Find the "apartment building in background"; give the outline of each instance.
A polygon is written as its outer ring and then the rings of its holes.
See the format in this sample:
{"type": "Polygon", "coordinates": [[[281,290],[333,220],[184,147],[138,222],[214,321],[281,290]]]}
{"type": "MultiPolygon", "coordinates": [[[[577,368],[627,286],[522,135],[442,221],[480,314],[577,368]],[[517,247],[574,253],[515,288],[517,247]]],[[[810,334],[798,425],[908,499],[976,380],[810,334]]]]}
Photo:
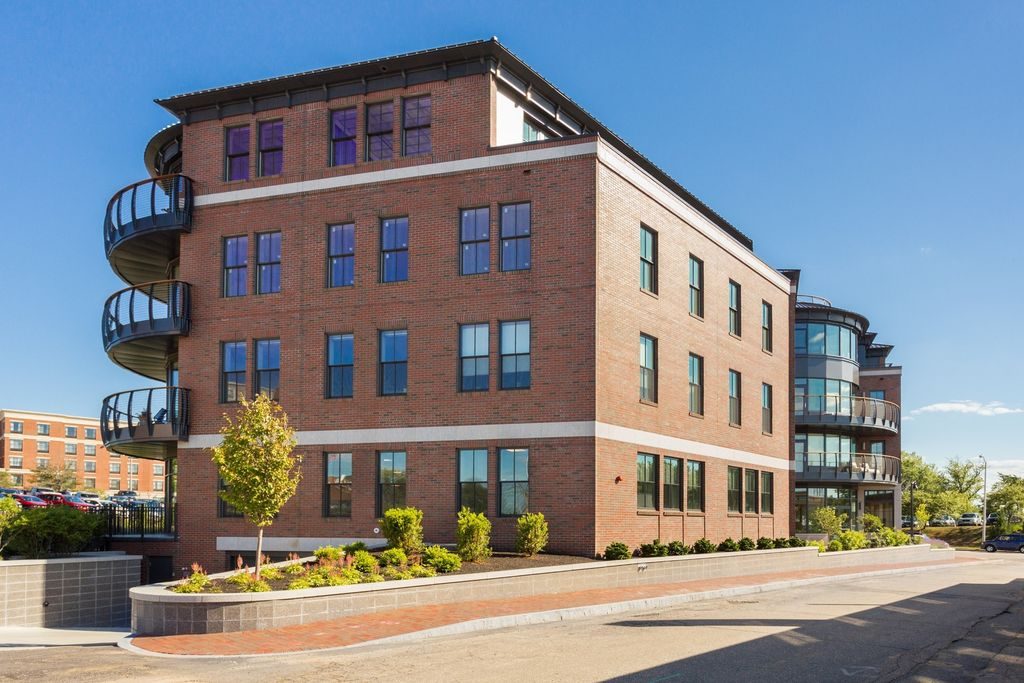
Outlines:
{"type": "Polygon", "coordinates": [[[78,484],[77,489],[94,491],[103,494],[113,494],[120,490],[132,490],[142,497],[163,497],[166,474],[165,463],[123,456],[115,452],[109,452],[100,437],[99,421],[95,418],[80,417],[20,410],[0,409],[0,470],[9,474],[15,487],[31,487],[35,485],[33,471],[41,467],[63,467],[75,473],[78,484]]]}
{"type": "Polygon", "coordinates": [[[113,362],[166,386],[115,393],[102,402],[102,437],[112,452],[176,465],[177,538],[159,546],[178,568],[196,560],[213,569],[256,547],[253,528],[217,498],[220,482],[207,449],[218,443],[224,414],[237,410],[239,397],[265,392],[281,403],[298,433],[303,475],[297,494],[285,505],[263,543],[270,555],[310,551],[327,542],[380,541],[378,518],[392,505],[421,507],[429,542],[454,542],[456,513],[464,505],[490,516],[495,547],[510,549],[517,515],[542,511],[550,522],[550,551],[591,556],[611,543],[783,536],[790,532],[791,281],[756,256],[752,241],[497,42],[486,40],[187,94],[157,101],[179,120],[153,137],[144,154],[151,177],[115,193],[109,204],[104,236],[108,262],[128,287],[110,297],[104,311],[104,344],[113,362]]]}

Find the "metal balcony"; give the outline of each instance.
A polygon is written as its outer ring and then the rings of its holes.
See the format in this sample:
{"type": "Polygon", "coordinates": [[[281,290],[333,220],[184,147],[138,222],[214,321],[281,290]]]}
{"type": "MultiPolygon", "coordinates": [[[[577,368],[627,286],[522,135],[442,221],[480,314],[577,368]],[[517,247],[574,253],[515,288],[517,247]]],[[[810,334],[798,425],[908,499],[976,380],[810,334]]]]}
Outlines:
{"type": "Polygon", "coordinates": [[[110,395],[103,400],[100,421],[101,434],[105,447],[111,451],[135,457],[163,460],[176,455],[177,441],[188,439],[188,406],[189,390],[179,387],[169,386],[126,391],[110,395]]]}
{"type": "Polygon", "coordinates": [[[859,396],[845,396],[833,395],[817,396],[794,396],[794,417],[796,425],[837,427],[850,429],[855,432],[874,433],[879,432],[898,433],[900,426],[900,407],[896,404],[885,400],[859,396]]]}
{"type": "Polygon", "coordinates": [[[796,455],[796,481],[801,482],[834,481],[897,484],[901,483],[901,461],[899,457],[887,455],[867,453],[835,453],[814,452],[796,455]]]}
{"type": "Polygon", "coordinates": [[[177,338],[188,334],[190,326],[190,286],[185,282],[173,280],[162,280],[124,289],[110,296],[103,307],[102,330],[104,348],[111,360],[122,367],[147,377],[158,380],[165,380],[168,356],[177,351],[177,338]]]}
{"type": "Polygon", "coordinates": [[[138,182],[117,192],[108,203],[104,226],[104,241],[107,258],[115,272],[127,282],[134,285],[164,278],[171,262],[179,256],[179,234],[190,232],[193,206],[192,180],[183,175],[175,174],[138,182]]]}

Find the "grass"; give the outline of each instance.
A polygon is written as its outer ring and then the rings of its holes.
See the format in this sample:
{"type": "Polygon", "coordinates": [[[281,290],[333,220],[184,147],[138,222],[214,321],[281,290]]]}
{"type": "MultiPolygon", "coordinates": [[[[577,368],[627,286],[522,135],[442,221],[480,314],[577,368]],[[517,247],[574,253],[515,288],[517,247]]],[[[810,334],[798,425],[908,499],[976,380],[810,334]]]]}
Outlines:
{"type": "MultiPolygon", "coordinates": [[[[955,548],[976,550],[980,548],[982,537],[982,527],[927,527],[925,533],[930,537],[945,541],[955,548]]],[[[989,526],[986,534],[989,539],[999,534],[995,526],[989,526]]]]}

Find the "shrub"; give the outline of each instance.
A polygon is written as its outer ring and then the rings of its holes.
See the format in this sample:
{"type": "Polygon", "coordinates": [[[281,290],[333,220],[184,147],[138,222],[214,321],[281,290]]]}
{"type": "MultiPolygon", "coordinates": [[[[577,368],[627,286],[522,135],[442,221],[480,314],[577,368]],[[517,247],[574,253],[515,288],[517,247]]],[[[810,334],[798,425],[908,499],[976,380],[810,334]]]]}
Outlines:
{"type": "Polygon", "coordinates": [[[738,546],[740,551],[751,551],[756,549],[756,544],[750,537],[744,537],[739,541],[738,546]]]}
{"type": "Polygon", "coordinates": [[[708,538],[701,538],[693,544],[693,552],[696,554],[706,554],[715,552],[717,548],[708,538]]]}
{"type": "Polygon", "coordinates": [[[791,548],[806,547],[808,543],[803,539],[794,536],[787,539],[787,545],[791,548]]]}
{"type": "Polygon", "coordinates": [[[266,567],[261,570],[260,578],[266,581],[273,581],[282,579],[285,576],[281,569],[273,567],[266,567]]]}
{"type": "Polygon", "coordinates": [[[823,553],[827,551],[827,548],[824,542],[820,541],[809,541],[807,546],[813,546],[817,548],[819,553],[823,553]]]}
{"type": "Polygon", "coordinates": [[[79,511],[67,506],[26,509],[15,520],[13,535],[8,546],[11,553],[33,559],[56,555],[70,554],[81,551],[99,538],[103,524],[103,517],[79,511]]]}
{"type": "Polygon", "coordinates": [[[837,540],[832,540],[827,547],[827,551],[830,552],[840,551],[843,550],[842,544],[837,540]]]}
{"type": "Polygon", "coordinates": [[[409,572],[413,578],[426,578],[436,576],[436,570],[432,567],[416,564],[408,567],[409,572]]]}
{"type": "Polygon", "coordinates": [[[329,546],[321,546],[314,551],[314,556],[319,559],[332,562],[336,562],[341,559],[343,551],[341,547],[329,546]]]}
{"type": "Polygon", "coordinates": [[[782,548],[793,547],[789,545],[789,539],[784,537],[774,539],[774,548],[782,548]]]}
{"type": "Polygon", "coordinates": [[[911,538],[907,533],[887,527],[884,527],[874,536],[879,547],[893,547],[911,544],[911,538]]]}
{"type": "Polygon", "coordinates": [[[391,547],[401,549],[408,554],[417,553],[423,546],[423,530],[422,526],[423,512],[417,508],[408,507],[404,508],[393,508],[386,511],[381,522],[382,530],[391,547]]]}
{"type": "Polygon", "coordinates": [[[345,553],[348,557],[354,555],[356,551],[363,550],[369,550],[368,546],[364,542],[360,541],[356,541],[343,547],[345,553]]]}
{"type": "Polygon", "coordinates": [[[364,583],[381,582],[385,580],[383,576],[379,574],[362,574],[361,577],[360,583],[364,583]]]}
{"type": "Polygon", "coordinates": [[[776,542],[772,539],[765,537],[760,537],[757,542],[756,547],[761,550],[772,549],[776,548],[776,542]]]}
{"type": "Polygon", "coordinates": [[[654,539],[653,543],[639,545],[640,557],[652,557],[667,556],[669,553],[669,548],[660,542],[660,539],[654,539]]]}
{"type": "Polygon", "coordinates": [[[668,545],[669,556],[677,556],[687,555],[692,552],[692,548],[681,541],[671,541],[668,545]]]}
{"type": "Polygon", "coordinates": [[[865,514],[862,519],[862,523],[864,531],[870,533],[875,533],[879,532],[885,527],[881,519],[877,516],[870,514],[865,514]]]}
{"type": "MultiPolygon", "coordinates": [[[[0,498],[0,554],[11,539],[13,533],[19,523],[19,519],[22,513],[22,508],[16,500],[10,497],[7,496],[0,498]]],[[[0,485],[7,485],[2,483],[2,479],[6,476],[6,472],[0,472],[0,485]]]]}
{"type": "Polygon", "coordinates": [[[734,552],[739,551],[739,544],[730,537],[725,539],[718,545],[717,550],[720,552],[734,552]]]}
{"type": "Polygon", "coordinates": [[[844,524],[849,516],[845,513],[837,514],[835,508],[824,506],[813,511],[810,516],[813,527],[818,531],[827,534],[829,538],[833,538],[841,532],[844,524]]]}
{"type": "Polygon", "coordinates": [[[406,553],[401,548],[390,548],[380,553],[377,559],[382,567],[396,567],[406,565],[408,561],[406,553]]]}
{"type": "Polygon", "coordinates": [[[246,569],[233,574],[225,579],[224,582],[233,585],[241,587],[250,580],[250,576],[249,571],[246,569]]]}
{"type": "Polygon", "coordinates": [[[319,566],[310,571],[308,575],[303,579],[298,579],[295,581],[305,581],[303,587],[308,587],[313,588],[318,587],[348,585],[360,583],[363,575],[358,570],[347,568],[340,569],[329,566],[319,566]]]}
{"type": "Polygon", "coordinates": [[[863,532],[851,530],[839,532],[836,538],[842,546],[843,550],[855,550],[868,547],[869,544],[866,536],[863,532]]]}
{"type": "Polygon", "coordinates": [[[473,562],[489,557],[492,552],[490,545],[491,523],[483,513],[475,513],[466,507],[462,507],[458,514],[457,523],[457,552],[462,560],[473,562]]]}
{"type": "Polygon", "coordinates": [[[368,574],[377,572],[379,567],[377,559],[369,552],[365,550],[357,550],[352,557],[352,567],[362,573],[368,574]]]}
{"type": "Polygon", "coordinates": [[[632,554],[628,546],[624,543],[615,541],[609,544],[606,548],[603,556],[605,560],[620,560],[629,559],[632,555],[632,554]]]}
{"type": "Polygon", "coordinates": [[[297,562],[283,568],[283,572],[288,575],[297,576],[305,574],[306,570],[301,562],[297,562]]]}
{"type": "Polygon", "coordinates": [[[180,593],[200,593],[211,585],[211,581],[204,570],[198,563],[192,563],[192,573],[185,581],[173,587],[173,592],[180,593]]]}
{"type": "Polygon", "coordinates": [[[393,567],[389,566],[384,569],[383,574],[383,578],[386,580],[405,580],[414,578],[412,573],[407,570],[403,570],[397,567],[393,567]]]}
{"type": "Polygon", "coordinates": [[[425,549],[423,553],[423,564],[432,567],[439,573],[449,573],[457,571],[461,568],[461,559],[457,554],[447,550],[440,546],[435,545],[425,549]]]}
{"type": "Polygon", "coordinates": [[[527,513],[517,518],[517,533],[516,546],[517,552],[530,556],[534,555],[542,551],[549,541],[549,530],[548,525],[542,513],[527,513]]]}
{"type": "Polygon", "coordinates": [[[269,584],[264,580],[256,578],[252,578],[240,587],[241,592],[269,592],[272,590],[269,584]]]}
{"type": "Polygon", "coordinates": [[[288,584],[287,589],[290,590],[299,590],[311,588],[313,587],[308,579],[303,577],[304,578],[297,578],[293,580],[288,584]]]}

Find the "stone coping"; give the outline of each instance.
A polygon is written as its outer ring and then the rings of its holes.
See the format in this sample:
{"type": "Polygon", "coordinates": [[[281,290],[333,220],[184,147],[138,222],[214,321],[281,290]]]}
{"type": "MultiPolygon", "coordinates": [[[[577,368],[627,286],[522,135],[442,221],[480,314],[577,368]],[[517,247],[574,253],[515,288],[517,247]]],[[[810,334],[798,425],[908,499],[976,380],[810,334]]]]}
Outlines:
{"type": "Polygon", "coordinates": [[[36,559],[17,559],[0,561],[0,568],[9,567],[20,567],[38,565],[94,563],[131,560],[142,561],[143,555],[127,555],[121,552],[112,552],[108,554],[92,553],[58,558],[36,559]]]}

